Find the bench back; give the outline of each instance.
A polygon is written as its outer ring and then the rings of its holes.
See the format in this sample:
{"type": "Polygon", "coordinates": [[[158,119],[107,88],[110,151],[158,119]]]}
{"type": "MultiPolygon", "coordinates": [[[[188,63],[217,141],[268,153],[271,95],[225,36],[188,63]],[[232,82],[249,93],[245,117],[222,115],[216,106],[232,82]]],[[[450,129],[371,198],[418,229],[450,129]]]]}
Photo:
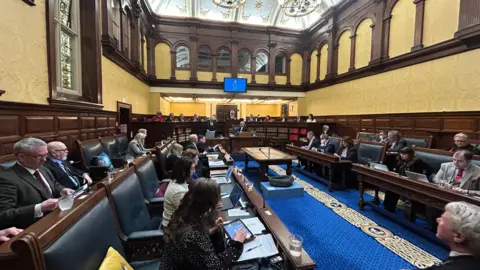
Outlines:
{"type": "Polygon", "coordinates": [[[383,162],[386,150],[386,144],[382,143],[363,141],[359,141],[358,140],[356,148],[357,146],[358,163],[366,165],[370,163],[371,162],[377,162],[381,163],[383,162]]]}

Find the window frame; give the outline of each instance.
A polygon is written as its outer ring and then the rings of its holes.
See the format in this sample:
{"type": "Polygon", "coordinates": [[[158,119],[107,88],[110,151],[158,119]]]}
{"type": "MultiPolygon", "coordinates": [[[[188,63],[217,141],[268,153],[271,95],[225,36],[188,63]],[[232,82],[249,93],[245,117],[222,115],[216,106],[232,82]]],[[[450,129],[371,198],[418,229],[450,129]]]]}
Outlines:
{"type": "Polygon", "coordinates": [[[276,55],[274,59],[274,74],[277,75],[282,76],[286,76],[287,74],[287,57],[284,53],[280,53],[276,55]],[[283,59],[283,68],[284,72],[277,72],[277,68],[276,61],[277,57],[282,57],[283,59]]]}
{"type": "Polygon", "coordinates": [[[190,70],[192,65],[192,61],[190,53],[190,47],[185,44],[179,44],[175,49],[175,70],[190,70]],[[187,49],[188,53],[188,61],[189,59],[188,67],[177,67],[177,63],[178,51],[180,47],[185,47],[187,49]]]}
{"type": "Polygon", "coordinates": [[[258,51],[255,55],[255,71],[254,69],[255,74],[265,75],[269,75],[270,69],[269,67],[270,63],[269,54],[266,52],[262,50],[263,51],[258,51]],[[258,55],[262,53],[266,55],[266,57],[267,61],[265,65],[265,71],[257,71],[258,65],[257,67],[257,63],[258,55]]]}
{"type": "Polygon", "coordinates": [[[211,49],[208,45],[202,45],[198,47],[197,52],[197,70],[200,71],[213,72],[213,53],[211,49]],[[204,48],[209,50],[210,56],[210,66],[211,67],[207,68],[200,67],[199,54],[200,56],[200,50],[204,48]]]}
{"type": "Polygon", "coordinates": [[[232,55],[231,51],[227,48],[226,47],[222,47],[218,49],[215,58],[216,56],[216,70],[217,72],[226,73],[231,73],[232,67],[231,69],[232,63],[232,55]],[[222,67],[219,66],[219,56],[221,51],[224,51],[228,53],[229,57],[229,62],[228,66],[222,67]]]}
{"type": "Polygon", "coordinates": [[[252,72],[251,64],[252,58],[252,54],[247,50],[243,49],[238,52],[238,56],[236,62],[237,60],[237,73],[242,74],[251,74],[252,72]],[[249,67],[250,71],[242,71],[241,72],[239,63],[240,57],[240,56],[242,52],[243,52],[247,53],[249,57],[249,61],[250,65],[249,67]]]}

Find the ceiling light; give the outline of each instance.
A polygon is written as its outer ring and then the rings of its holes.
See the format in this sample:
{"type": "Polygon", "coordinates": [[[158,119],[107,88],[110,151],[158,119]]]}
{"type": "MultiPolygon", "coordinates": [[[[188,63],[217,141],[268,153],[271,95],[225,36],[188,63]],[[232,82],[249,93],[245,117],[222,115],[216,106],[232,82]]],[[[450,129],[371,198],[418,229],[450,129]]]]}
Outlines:
{"type": "Polygon", "coordinates": [[[212,0],[213,3],[219,7],[230,9],[234,9],[238,8],[246,3],[246,0],[212,0]]]}
{"type": "Polygon", "coordinates": [[[223,98],[198,98],[198,101],[203,102],[226,102],[227,99],[225,98],[221,99],[223,98]]]}
{"type": "Polygon", "coordinates": [[[292,17],[300,17],[305,16],[313,12],[314,11],[319,7],[321,0],[277,0],[280,7],[284,9],[284,12],[285,16],[292,17]]]}
{"type": "Polygon", "coordinates": [[[178,102],[193,102],[193,99],[192,98],[184,97],[168,97],[171,101],[178,102]]]}
{"type": "Polygon", "coordinates": [[[257,101],[256,99],[234,99],[230,102],[237,103],[251,103],[257,101]]]}

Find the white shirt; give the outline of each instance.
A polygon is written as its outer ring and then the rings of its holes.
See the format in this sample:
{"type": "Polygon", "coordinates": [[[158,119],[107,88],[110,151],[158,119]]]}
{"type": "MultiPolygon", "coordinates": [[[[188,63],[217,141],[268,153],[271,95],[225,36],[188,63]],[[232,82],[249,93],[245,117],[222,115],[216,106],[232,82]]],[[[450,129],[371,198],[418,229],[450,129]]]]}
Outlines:
{"type": "Polygon", "coordinates": [[[311,143],[312,144],[314,139],[316,138],[314,137],[313,136],[308,145],[308,149],[312,148],[311,147],[311,143]]]}
{"type": "Polygon", "coordinates": [[[164,199],[164,207],[162,225],[167,228],[173,214],[178,208],[182,199],[188,191],[188,184],[186,183],[181,184],[177,184],[175,180],[173,180],[169,183],[165,192],[164,199]]]}
{"type": "MultiPolygon", "coordinates": [[[[43,212],[41,210],[41,204],[36,204],[34,207],[35,218],[38,218],[43,216],[43,212]]],[[[43,181],[45,186],[48,188],[50,193],[53,194],[52,189],[49,184],[45,179],[41,172],[39,170],[39,174],[41,177],[42,181],[43,181]]],[[[35,170],[26,167],[17,162],[17,164],[24,168],[36,179],[35,175],[34,177],[35,170]]]]}
{"type": "Polygon", "coordinates": [[[453,251],[452,251],[449,253],[449,257],[467,256],[471,256],[473,255],[468,253],[464,253],[453,251]]]}
{"type": "Polygon", "coordinates": [[[316,122],[316,119],[307,119],[306,121],[307,123],[316,122]]]}

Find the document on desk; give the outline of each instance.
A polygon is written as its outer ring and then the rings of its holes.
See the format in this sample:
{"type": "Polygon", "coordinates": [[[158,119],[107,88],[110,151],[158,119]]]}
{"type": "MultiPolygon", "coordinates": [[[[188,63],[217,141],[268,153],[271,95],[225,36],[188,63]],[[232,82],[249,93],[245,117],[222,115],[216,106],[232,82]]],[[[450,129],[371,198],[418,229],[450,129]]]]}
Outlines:
{"type": "Polygon", "coordinates": [[[278,254],[278,252],[271,234],[262,235],[258,236],[250,242],[244,244],[243,253],[237,261],[239,262],[253,259],[267,257],[272,256],[278,254]]]}
{"type": "Polygon", "coordinates": [[[225,165],[223,161],[221,160],[217,161],[209,161],[209,166],[221,166],[225,165]]]}
{"type": "Polygon", "coordinates": [[[259,219],[258,217],[252,217],[254,218],[250,218],[242,219],[243,222],[251,232],[255,235],[262,234],[264,230],[266,230],[265,226],[263,224],[259,219]]]}
{"type": "Polygon", "coordinates": [[[250,215],[247,211],[240,209],[235,208],[233,209],[228,210],[228,216],[231,217],[245,216],[249,216],[250,215]]]}

